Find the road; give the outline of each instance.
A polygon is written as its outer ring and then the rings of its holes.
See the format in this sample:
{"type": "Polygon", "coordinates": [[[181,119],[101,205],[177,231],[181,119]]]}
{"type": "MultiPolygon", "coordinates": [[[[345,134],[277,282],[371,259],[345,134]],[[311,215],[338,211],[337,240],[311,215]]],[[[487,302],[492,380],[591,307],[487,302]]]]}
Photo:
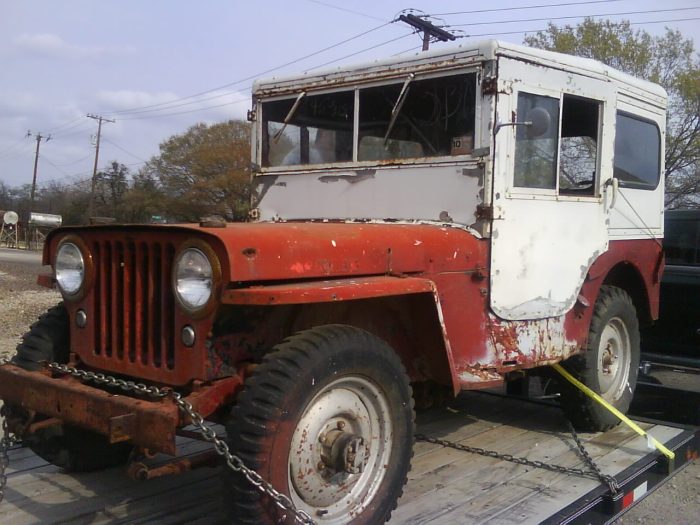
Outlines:
{"type": "Polygon", "coordinates": [[[17,249],[0,247],[0,262],[4,262],[17,264],[28,265],[38,270],[42,267],[41,260],[41,251],[30,251],[21,249],[17,249]]]}

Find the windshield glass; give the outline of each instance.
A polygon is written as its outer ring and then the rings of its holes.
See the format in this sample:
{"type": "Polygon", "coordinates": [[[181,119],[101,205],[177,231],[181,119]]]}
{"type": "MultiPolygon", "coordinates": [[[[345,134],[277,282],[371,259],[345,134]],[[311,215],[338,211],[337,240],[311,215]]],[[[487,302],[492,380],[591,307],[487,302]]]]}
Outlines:
{"type": "Polygon", "coordinates": [[[284,122],[299,96],[263,103],[262,165],[266,167],[329,164],[356,161],[383,161],[397,159],[417,159],[429,157],[448,157],[471,154],[473,147],[475,121],[476,73],[461,74],[424,79],[398,80],[393,83],[359,89],[359,107],[355,108],[355,90],[304,96],[285,126],[284,122]],[[353,150],[353,143],[357,143],[357,151],[353,150]],[[358,124],[355,129],[355,110],[358,124]]]}
{"type": "Polygon", "coordinates": [[[301,99],[286,126],[284,123],[297,99],[293,98],[268,102],[263,105],[265,131],[263,135],[263,166],[307,165],[351,161],[353,138],[352,125],[354,113],[354,92],[345,92],[315,95],[308,95],[301,99]]]}

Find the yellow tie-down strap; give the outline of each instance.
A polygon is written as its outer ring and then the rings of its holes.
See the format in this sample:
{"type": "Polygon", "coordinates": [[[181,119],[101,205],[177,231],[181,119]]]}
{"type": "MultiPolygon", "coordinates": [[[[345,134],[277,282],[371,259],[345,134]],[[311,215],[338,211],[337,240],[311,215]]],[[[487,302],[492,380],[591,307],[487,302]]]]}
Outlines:
{"type": "Polygon", "coordinates": [[[652,436],[650,435],[608,402],[595,392],[579,381],[574,377],[559,364],[554,364],[553,367],[557,372],[587,395],[596,401],[616,416],[641,436],[646,437],[648,441],[652,443],[658,450],[671,460],[675,459],[675,453],[670,450],[652,436]]]}

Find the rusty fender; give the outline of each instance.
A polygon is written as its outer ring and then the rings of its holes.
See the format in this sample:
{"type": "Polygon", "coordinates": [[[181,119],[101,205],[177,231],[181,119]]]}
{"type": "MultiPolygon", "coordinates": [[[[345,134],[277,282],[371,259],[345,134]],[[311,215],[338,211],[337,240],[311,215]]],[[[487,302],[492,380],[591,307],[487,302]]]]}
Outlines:
{"type": "Polygon", "coordinates": [[[387,276],[363,277],[263,286],[255,286],[243,289],[225,290],[222,295],[222,302],[228,304],[255,305],[306,304],[310,303],[329,302],[422,293],[435,293],[435,284],[429,279],[410,277],[387,276]]]}
{"type": "MultiPolygon", "coordinates": [[[[189,423],[171,399],[146,400],[108,392],[84,383],[70,376],[53,376],[47,371],[31,372],[10,364],[0,367],[0,396],[6,404],[16,406],[70,423],[106,436],[112,444],[127,441],[152,451],[176,455],[175,439],[176,429],[189,423]]],[[[206,417],[222,405],[232,402],[243,381],[241,377],[233,376],[201,387],[184,398],[193,406],[195,411],[206,417]]]]}

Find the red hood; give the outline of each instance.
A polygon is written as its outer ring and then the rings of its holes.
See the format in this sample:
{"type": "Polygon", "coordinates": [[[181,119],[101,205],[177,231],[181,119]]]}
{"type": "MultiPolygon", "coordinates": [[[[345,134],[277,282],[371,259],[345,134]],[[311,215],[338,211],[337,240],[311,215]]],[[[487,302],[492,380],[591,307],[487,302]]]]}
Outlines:
{"type": "Polygon", "coordinates": [[[395,273],[417,273],[437,271],[451,271],[473,268],[482,260],[484,246],[473,235],[461,229],[428,225],[335,223],[246,223],[230,224],[224,229],[207,229],[208,233],[220,238],[227,250],[232,281],[256,281],[302,279],[395,273]]]}
{"type": "MultiPolygon", "coordinates": [[[[91,239],[111,237],[133,239],[143,235],[173,242],[175,249],[188,238],[198,237],[208,241],[219,255],[226,278],[226,271],[231,282],[265,281],[282,281],[363,275],[408,274],[467,270],[482,265],[485,258],[486,243],[478,240],[467,231],[454,227],[422,224],[364,223],[229,223],[223,228],[205,228],[198,225],[114,225],[60,228],[50,233],[50,241],[59,238],[61,233],[72,233],[91,239]]],[[[51,263],[49,251],[45,250],[45,264],[51,263]]]]}

